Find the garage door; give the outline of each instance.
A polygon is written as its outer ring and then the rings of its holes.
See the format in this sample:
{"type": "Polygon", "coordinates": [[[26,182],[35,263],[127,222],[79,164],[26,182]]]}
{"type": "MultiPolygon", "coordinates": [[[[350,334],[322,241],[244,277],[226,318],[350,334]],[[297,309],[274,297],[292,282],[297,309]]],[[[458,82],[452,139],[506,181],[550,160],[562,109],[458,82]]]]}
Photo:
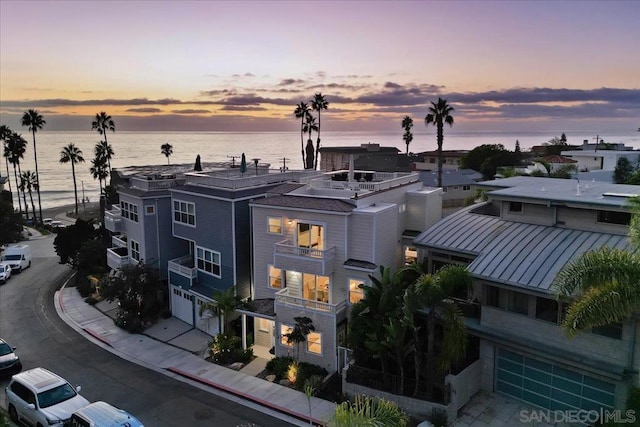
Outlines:
{"type": "Polygon", "coordinates": [[[555,364],[528,357],[499,348],[496,363],[496,390],[510,396],[543,408],[553,410],[572,410],[579,409],[588,410],[613,409],[615,400],[615,385],[555,364]]]}
{"type": "Polygon", "coordinates": [[[194,316],[194,297],[191,293],[187,292],[180,288],[172,285],[171,306],[172,315],[177,318],[193,326],[194,322],[193,318],[194,316]]]}

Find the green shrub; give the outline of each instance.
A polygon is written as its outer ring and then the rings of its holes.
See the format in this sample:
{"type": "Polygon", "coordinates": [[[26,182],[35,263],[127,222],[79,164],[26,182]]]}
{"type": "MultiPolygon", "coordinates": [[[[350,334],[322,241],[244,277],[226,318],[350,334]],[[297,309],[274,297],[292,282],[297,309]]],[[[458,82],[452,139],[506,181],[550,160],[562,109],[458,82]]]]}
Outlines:
{"type": "Polygon", "coordinates": [[[298,390],[303,391],[305,382],[309,380],[310,381],[314,381],[313,378],[318,376],[320,384],[322,381],[329,373],[323,368],[316,365],[311,364],[304,362],[300,362],[298,366],[298,370],[296,382],[293,386],[298,390]]]}
{"type": "Polygon", "coordinates": [[[285,357],[276,357],[268,361],[265,368],[268,372],[275,375],[276,377],[275,381],[277,382],[284,378],[286,378],[289,367],[294,360],[292,357],[287,356],[285,357]]]}
{"type": "Polygon", "coordinates": [[[96,291],[95,287],[91,280],[85,275],[78,274],[76,277],[76,286],[80,295],[84,298],[88,297],[96,291]]]}
{"type": "Polygon", "coordinates": [[[224,334],[220,334],[214,338],[210,344],[211,350],[211,357],[214,362],[222,365],[226,365],[237,362],[248,363],[253,357],[253,349],[242,350],[242,345],[241,338],[237,336],[224,334]]]}
{"type": "Polygon", "coordinates": [[[142,322],[135,312],[129,312],[122,310],[120,310],[113,322],[119,327],[131,333],[141,333],[144,329],[142,322]]]}
{"type": "Polygon", "coordinates": [[[448,427],[448,419],[447,412],[442,409],[434,408],[431,413],[427,417],[428,421],[435,427],[448,427]]]}

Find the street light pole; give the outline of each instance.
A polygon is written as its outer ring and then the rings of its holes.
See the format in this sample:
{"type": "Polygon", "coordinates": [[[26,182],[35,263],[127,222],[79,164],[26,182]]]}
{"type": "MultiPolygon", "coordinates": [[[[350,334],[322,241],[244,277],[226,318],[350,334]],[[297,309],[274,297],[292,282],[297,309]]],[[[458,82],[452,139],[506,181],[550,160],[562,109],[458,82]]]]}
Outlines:
{"type": "Polygon", "coordinates": [[[84,188],[84,184],[83,180],[81,180],[82,186],[82,194],[83,212],[86,217],[86,215],[85,195],[84,188]]]}

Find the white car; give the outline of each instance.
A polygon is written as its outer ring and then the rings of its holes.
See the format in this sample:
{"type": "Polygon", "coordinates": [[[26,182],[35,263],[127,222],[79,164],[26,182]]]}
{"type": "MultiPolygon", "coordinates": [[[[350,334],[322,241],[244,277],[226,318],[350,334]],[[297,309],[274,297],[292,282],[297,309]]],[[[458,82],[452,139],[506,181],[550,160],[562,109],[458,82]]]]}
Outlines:
{"type": "Polygon", "coordinates": [[[73,412],[88,405],[89,401],[79,394],[80,387],[74,388],[63,378],[43,368],[34,368],[12,376],[10,383],[5,390],[7,395],[8,411],[11,419],[16,423],[22,423],[33,426],[57,426],[61,427],[70,420],[73,412]]]}
{"type": "Polygon", "coordinates": [[[0,283],[6,283],[6,282],[11,276],[11,268],[8,264],[2,263],[0,263],[0,283]]]}

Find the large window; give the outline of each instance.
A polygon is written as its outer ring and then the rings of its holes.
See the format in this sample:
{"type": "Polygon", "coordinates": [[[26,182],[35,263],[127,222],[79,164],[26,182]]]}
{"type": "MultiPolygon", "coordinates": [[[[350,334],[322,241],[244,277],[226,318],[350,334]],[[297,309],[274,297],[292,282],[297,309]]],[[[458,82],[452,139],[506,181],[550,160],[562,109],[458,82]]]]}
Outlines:
{"type": "Polygon", "coordinates": [[[521,314],[528,315],[528,305],[529,295],[519,292],[513,291],[509,295],[509,301],[508,310],[512,312],[521,314]]]}
{"type": "Polygon", "coordinates": [[[597,213],[597,222],[616,224],[621,225],[629,225],[631,220],[631,214],[628,212],[610,211],[599,210],[597,213]]]}
{"type": "Polygon", "coordinates": [[[592,328],[592,333],[619,340],[623,339],[622,338],[622,333],[623,327],[622,323],[615,323],[611,324],[592,328]]]}
{"type": "Polygon", "coordinates": [[[290,325],[281,324],[280,327],[280,341],[282,345],[290,347],[293,347],[293,343],[289,343],[288,344],[286,335],[289,334],[293,331],[293,327],[289,326],[290,325]]]}
{"type": "Polygon", "coordinates": [[[322,334],[315,332],[310,332],[307,337],[307,350],[308,352],[320,355],[322,354],[322,334]]]}
{"type": "Polygon", "coordinates": [[[220,254],[216,252],[200,247],[196,247],[196,258],[197,268],[201,271],[211,274],[219,278],[221,274],[220,269],[220,254]]]}
{"type": "Polygon", "coordinates": [[[558,323],[559,312],[559,308],[557,300],[541,297],[536,297],[536,318],[539,319],[555,323],[558,323]]]}
{"type": "Polygon", "coordinates": [[[268,220],[268,232],[272,234],[282,234],[282,218],[278,217],[269,217],[268,220]]]}
{"type": "Polygon", "coordinates": [[[486,285],[485,288],[485,305],[500,308],[500,289],[494,286],[486,285]]]}
{"type": "Polygon", "coordinates": [[[283,284],[282,275],[282,270],[274,267],[273,265],[269,265],[268,267],[269,271],[269,285],[272,289],[273,288],[281,289],[283,284]]]}
{"type": "Polygon", "coordinates": [[[324,276],[320,276],[304,273],[303,276],[303,298],[309,300],[318,301],[328,303],[329,301],[329,277],[324,276]]]}
{"type": "Polygon", "coordinates": [[[364,298],[364,290],[359,285],[364,285],[364,281],[357,279],[349,279],[349,301],[351,304],[355,304],[364,298]]]}
{"type": "Polygon", "coordinates": [[[320,225],[304,223],[297,223],[297,247],[311,248],[320,250],[324,250],[323,239],[323,227],[320,225]]]}
{"type": "Polygon", "coordinates": [[[121,211],[121,216],[135,222],[138,222],[138,206],[134,204],[124,201],[120,201],[121,211]]]}
{"type": "Polygon", "coordinates": [[[135,240],[130,240],[130,247],[131,251],[130,257],[139,263],[140,259],[140,247],[139,242],[133,241],[135,240]]]}
{"type": "Polygon", "coordinates": [[[193,203],[186,202],[175,200],[174,199],[173,204],[174,221],[180,223],[191,226],[195,226],[195,204],[193,203]]]}

